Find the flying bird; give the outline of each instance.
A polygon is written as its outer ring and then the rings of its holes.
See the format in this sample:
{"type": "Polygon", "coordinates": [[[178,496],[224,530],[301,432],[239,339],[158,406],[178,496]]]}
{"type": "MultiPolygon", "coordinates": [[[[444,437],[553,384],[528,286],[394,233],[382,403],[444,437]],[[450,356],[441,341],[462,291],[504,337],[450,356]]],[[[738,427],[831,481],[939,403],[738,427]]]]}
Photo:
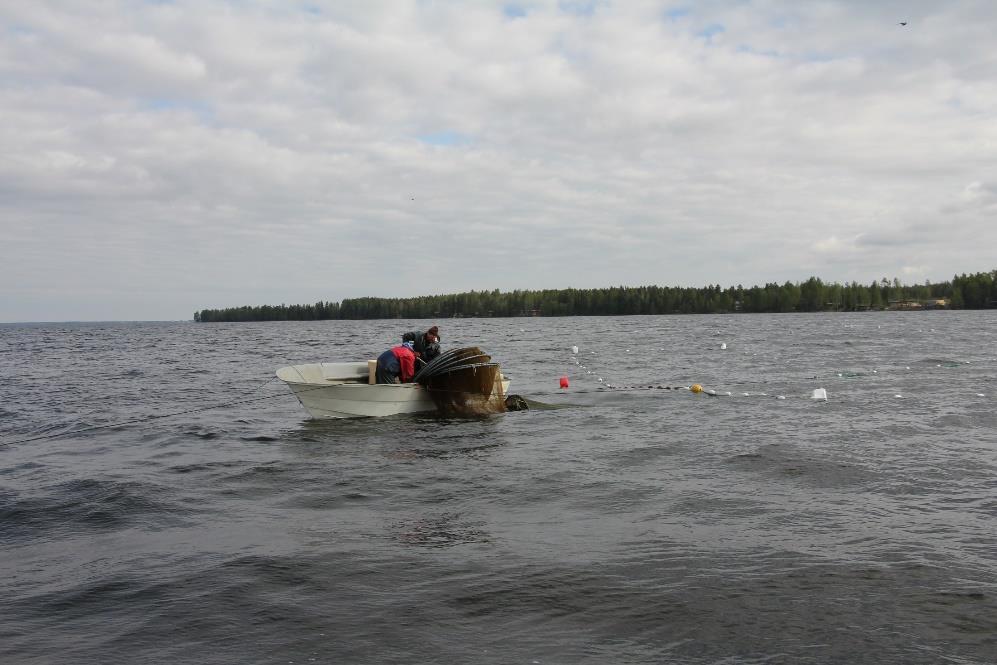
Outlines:
{"type": "Polygon", "coordinates": [[[905,21],[901,22],[900,22],[897,24],[901,26],[905,26],[909,23],[905,21]]]}

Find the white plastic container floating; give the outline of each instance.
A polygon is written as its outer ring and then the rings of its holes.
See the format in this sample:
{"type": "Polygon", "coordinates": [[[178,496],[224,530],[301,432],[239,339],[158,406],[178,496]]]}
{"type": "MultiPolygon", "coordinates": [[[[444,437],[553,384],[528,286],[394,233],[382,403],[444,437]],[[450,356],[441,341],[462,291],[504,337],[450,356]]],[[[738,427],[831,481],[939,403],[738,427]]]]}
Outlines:
{"type": "Polygon", "coordinates": [[[822,388],[817,388],[812,391],[811,399],[822,401],[827,401],[828,399],[826,389],[822,388]]]}
{"type": "Polygon", "coordinates": [[[574,345],[571,348],[572,353],[574,354],[578,354],[578,346],[574,345]]]}

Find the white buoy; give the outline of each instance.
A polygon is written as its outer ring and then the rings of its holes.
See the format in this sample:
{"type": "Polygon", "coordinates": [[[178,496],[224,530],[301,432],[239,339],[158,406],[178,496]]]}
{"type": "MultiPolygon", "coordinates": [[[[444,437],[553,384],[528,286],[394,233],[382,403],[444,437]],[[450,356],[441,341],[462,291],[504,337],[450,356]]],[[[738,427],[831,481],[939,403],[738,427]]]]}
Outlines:
{"type": "Polygon", "coordinates": [[[726,343],[721,343],[720,349],[723,350],[727,349],[727,347],[726,343]]]}
{"type": "Polygon", "coordinates": [[[826,389],[822,388],[817,388],[812,391],[811,399],[824,401],[828,400],[826,389]]]}
{"type": "Polygon", "coordinates": [[[983,393],[977,393],[976,396],[979,397],[985,397],[985,394],[983,393]]]}
{"type": "Polygon", "coordinates": [[[903,396],[901,394],[897,394],[894,397],[899,399],[903,399],[903,396]]]}
{"type": "Polygon", "coordinates": [[[785,400],[786,398],[785,396],[781,395],[780,395],[775,398],[778,400],[785,400]]]}
{"type": "Polygon", "coordinates": [[[576,346],[572,346],[571,349],[572,353],[574,354],[578,354],[578,347],[576,346]]]}
{"type": "Polygon", "coordinates": [[[705,391],[707,395],[716,396],[717,394],[715,390],[712,389],[708,389],[705,391]]]}

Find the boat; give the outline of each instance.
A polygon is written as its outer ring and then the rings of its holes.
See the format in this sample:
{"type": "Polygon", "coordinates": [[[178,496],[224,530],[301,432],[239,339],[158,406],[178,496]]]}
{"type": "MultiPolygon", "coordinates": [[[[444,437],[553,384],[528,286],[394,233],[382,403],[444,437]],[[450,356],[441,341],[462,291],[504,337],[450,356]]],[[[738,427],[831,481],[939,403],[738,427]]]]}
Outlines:
{"type": "Polygon", "coordinates": [[[436,411],[448,415],[477,415],[505,411],[505,400],[510,382],[498,369],[498,364],[488,362],[490,358],[473,348],[459,351],[478,351],[477,354],[448,352],[427,365],[416,377],[417,382],[396,384],[375,384],[374,378],[375,361],[315,363],[283,367],[276,371],[276,376],[284,381],[312,418],[384,417],[399,414],[436,411]],[[460,361],[461,357],[477,362],[460,361]]]}

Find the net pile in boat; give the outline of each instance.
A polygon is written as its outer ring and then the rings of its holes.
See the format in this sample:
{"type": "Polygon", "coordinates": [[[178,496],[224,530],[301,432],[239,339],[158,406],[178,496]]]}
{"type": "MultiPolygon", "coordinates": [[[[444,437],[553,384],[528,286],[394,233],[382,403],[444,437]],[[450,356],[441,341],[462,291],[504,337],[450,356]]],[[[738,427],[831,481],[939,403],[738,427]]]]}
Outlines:
{"type": "Polygon", "coordinates": [[[502,386],[502,378],[498,363],[491,362],[491,357],[475,346],[446,351],[425,365],[415,376],[414,380],[427,388],[439,411],[445,415],[470,416],[498,413],[507,411],[502,386]]]}

